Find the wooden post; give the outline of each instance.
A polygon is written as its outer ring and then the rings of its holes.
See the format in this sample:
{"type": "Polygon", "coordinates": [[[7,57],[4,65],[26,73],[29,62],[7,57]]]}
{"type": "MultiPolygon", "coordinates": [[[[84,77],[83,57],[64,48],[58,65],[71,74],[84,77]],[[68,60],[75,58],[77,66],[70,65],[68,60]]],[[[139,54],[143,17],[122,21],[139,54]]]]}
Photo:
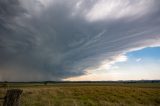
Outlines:
{"type": "Polygon", "coordinates": [[[20,106],[19,100],[20,98],[21,93],[22,95],[22,90],[18,89],[10,89],[12,90],[7,90],[6,97],[5,95],[3,106],[20,106]]]}

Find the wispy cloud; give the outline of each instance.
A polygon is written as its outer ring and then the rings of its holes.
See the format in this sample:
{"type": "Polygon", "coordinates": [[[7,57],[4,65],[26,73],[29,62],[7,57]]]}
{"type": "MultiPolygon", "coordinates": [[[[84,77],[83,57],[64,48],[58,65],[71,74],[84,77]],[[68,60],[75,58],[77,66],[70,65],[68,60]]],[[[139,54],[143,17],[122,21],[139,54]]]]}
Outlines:
{"type": "Polygon", "coordinates": [[[137,60],[136,58],[136,62],[138,62],[142,61],[142,58],[138,58],[137,60]]]}
{"type": "Polygon", "coordinates": [[[149,12],[150,12],[151,9],[153,5],[154,1],[150,0],[142,0],[140,1],[136,0],[130,1],[132,0],[125,0],[125,2],[122,0],[111,0],[113,1],[107,0],[99,0],[89,11],[86,16],[88,20],[92,21],[107,20],[107,19],[109,20],[113,20],[123,18],[131,19],[135,18],[139,18],[139,17],[143,16],[149,12]]]}

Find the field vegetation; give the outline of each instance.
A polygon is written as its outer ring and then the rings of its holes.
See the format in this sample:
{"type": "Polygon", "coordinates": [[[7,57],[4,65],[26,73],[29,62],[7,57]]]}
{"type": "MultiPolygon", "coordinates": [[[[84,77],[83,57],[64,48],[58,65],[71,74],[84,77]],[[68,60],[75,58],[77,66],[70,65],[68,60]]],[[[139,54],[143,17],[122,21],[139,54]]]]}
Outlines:
{"type": "MultiPolygon", "coordinates": [[[[4,97],[5,94],[7,89],[9,89],[18,88],[23,90],[23,94],[21,96],[21,106],[160,106],[160,83],[54,83],[45,84],[43,83],[26,83],[28,84],[23,83],[19,83],[17,84],[13,83],[10,83],[6,84],[1,84],[0,87],[0,97],[4,97]]],[[[2,106],[2,104],[3,100],[0,101],[0,106],[2,106]]]]}

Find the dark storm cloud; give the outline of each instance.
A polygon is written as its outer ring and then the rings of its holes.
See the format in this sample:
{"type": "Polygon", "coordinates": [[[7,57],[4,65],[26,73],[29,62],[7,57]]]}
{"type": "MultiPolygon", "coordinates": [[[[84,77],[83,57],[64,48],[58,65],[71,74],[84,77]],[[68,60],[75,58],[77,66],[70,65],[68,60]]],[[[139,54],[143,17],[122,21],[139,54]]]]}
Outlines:
{"type": "MultiPolygon", "coordinates": [[[[109,11],[104,9],[107,14],[99,14],[95,8],[99,6],[103,8],[104,1],[90,0],[87,1],[83,0],[69,0],[62,1],[54,0],[23,0],[19,1],[15,0],[1,0],[0,3],[0,74],[0,80],[19,80],[23,81],[42,80],[59,80],[70,77],[82,75],[86,74],[86,70],[97,69],[104,61],[108,63],[116,61],[117,56],[123,55],[127,52],[136,49],[160,44],[160,11],[159,7],[160,3],[158,0],[137,1],[137,0],[130,1],[126,0],[127,4],[122,5],[122,1],[119,3],[120,7],[114,7],[114,12],[118,11],[120,14],[113,14],[109,11]],[[141,9],[137,10],[133,10],[133,14],[131,14],[131,9],[137,6],[141,9]],[[127,12],[123,9],[128,8],[127,12]],[[151,4],[145,4],[146,2],[151,4]]],[[[106,6],[113,4],[106,0],[106,6]]]]}

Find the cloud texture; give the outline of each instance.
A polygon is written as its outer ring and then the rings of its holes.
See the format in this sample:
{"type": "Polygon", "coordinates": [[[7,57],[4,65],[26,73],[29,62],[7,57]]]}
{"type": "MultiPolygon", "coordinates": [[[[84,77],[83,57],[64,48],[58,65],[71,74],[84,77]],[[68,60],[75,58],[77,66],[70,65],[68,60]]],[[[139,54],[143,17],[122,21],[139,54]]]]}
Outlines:
{"type": "Polygon", "coordinates": [[[101,69],[104,65],[104,64],[109,66],[118,61],[124,61],[119,57],[124,57],[125,53],[150,46],[160,46],[160,0],[96,0],[20,0],[1,0],[0,3],[0,80],[19,81],[29,81],[52,80],[62,80],[62,79],[86,74],[95,70],[101,69]]]}

